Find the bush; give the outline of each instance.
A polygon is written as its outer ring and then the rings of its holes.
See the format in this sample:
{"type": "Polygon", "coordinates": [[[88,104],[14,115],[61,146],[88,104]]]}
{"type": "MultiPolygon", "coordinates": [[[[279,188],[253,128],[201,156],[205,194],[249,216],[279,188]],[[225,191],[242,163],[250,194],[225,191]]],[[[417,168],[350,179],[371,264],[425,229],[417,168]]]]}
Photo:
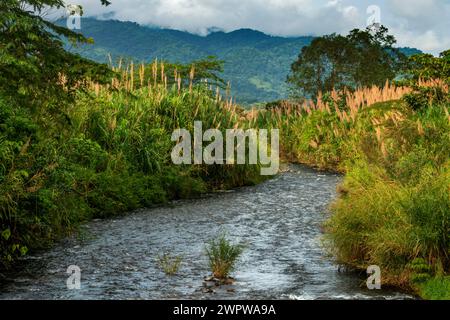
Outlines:
{"type": "Polygon", "coordinates": [[[403,99],[410,108],[415,111],[420,111],[429,107],[436,105],[447,103],[450,99],[450,93],[444,91],[444,89],[438,86],[428,87],[422,87],[416,86],[415,91],[412,93],[405,95],[403,99]]]}

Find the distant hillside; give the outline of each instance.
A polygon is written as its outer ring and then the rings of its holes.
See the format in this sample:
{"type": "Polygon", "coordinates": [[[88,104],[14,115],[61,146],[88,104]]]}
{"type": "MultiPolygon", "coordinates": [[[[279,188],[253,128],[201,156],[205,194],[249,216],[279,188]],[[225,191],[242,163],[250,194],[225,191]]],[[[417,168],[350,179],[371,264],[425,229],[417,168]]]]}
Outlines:
{"type": "MultiPolygon", "coordinates": [[[[183,63],[213,55],[225,61],[225,70],[222,77],[231,82],[233,95],[242,103],[251,103],[281,99],[287,96],[287,88],[285,81],[290,69],[290,65],[297,57],[303,46],[308,45],[314,37],[305,37],[287,38],[271,36],[258,31],[247,29],[241,29],[229,33],[219,32],[214,32],[205,37],[175,30],[153,28],[142,26],[132,22],[124,22],[109,20],[104,21],[91,18],[83,18],[81,25],[83,35],[94,38],[95,44],[72,49],[87,57],[100,62],[106,62],[108,53],[114,58],[120,57],[131,58],[137,61],[151,61],[156,58],[183,63]]],[[[416,53],[415,49],[408,49],[408,53],[416,53]]],[[[65,24],[64,20],[59,24],[65,24]]]]}

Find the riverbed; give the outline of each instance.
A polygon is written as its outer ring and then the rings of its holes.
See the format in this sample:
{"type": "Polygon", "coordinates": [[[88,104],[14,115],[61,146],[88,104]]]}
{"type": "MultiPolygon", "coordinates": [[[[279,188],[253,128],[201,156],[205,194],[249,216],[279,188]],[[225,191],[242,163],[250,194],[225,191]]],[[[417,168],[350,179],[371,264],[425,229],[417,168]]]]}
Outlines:
{"type": "Polygon", "coordinates": [[[36,253],[23,259],[15,271],[2,276],[0,288],[0,299],[401,299],[410,297],[401,293],[383,290],[368,290],[363,276],[341,270],[326,253],[322,243],[322,225],[328,214],[327,208],[336,196],[336,187],[343,177],[336,174],[322,173],[300,166],[290,166],[288,170],[273,179],[256,186],[208,195],[200,199],[177,201],[163,207],[139,210],[120,218],[94,221],[85,225],[79,236],[63,240],[48,251],[36,253]],[[223,232],[234,242],[244,244],[245,249],[234,273],[235,284],[206,290],[203,281],[210,274],[205,253],[205,243],[223,232]],[[167,276],[158,266],[157,257],[165,253],[182,257],[181,268],[176,276],[167,276]],[[81,270],[81,289],[69,291],[65,282],[69,276],[66,272],[70,265],[77,265],[81,270]]]}

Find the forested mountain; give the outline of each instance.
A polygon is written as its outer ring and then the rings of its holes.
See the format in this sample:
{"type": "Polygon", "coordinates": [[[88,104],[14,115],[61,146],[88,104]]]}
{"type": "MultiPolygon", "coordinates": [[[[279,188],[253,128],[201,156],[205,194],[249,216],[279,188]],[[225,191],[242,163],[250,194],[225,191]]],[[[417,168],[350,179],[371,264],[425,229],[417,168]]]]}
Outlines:
{"type": "MultiPolygon", "coordinates": [[[[223,78],[231,83],[233,95],[242,103],[251,103],[276,100],[286,97],[288,93],[286,82],[286,78],[290,70],[290,66],[297,57],[303,46],[310,44],[313,38],[309,36],[288,38],[272,36],[250,29],[242,29],[227,33],[213,30],[206,36],[201,36],[174,30],[142,26],[136,23],[107,20],[97,20],[93,18],[83,18],[81,24],[81,31],[85,36],[94,38],[94,44],[70,49],[94,60],[104,62],[108,61],[108,52],[115,58],[121,57],[134,59],[136,61],[150,61],[156,58],[176,62],[185,63],[210,56],[216,56],[221,60],[225,61],[223,78]]],[[[408,53],[421,52],[414,49],[408,49],[408,53]]],[[[59,24],[64,25],[66,20],[60,20],[59,24]]]]}

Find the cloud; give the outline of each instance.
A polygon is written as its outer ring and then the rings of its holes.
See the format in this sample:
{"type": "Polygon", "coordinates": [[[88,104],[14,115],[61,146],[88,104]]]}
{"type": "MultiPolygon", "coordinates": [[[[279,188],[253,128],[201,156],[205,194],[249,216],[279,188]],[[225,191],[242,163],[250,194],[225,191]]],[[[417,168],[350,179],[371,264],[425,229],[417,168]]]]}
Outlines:
{"type": "Polygon", "coordinates": [[[450,0],[391,0],[387,2],[386,10],[390,15],[388,20],[391,28],[397,36],[400,45],[406,45],[419,48],[425,51],[436,54],[442,51],[450,48],[450,0]]]}
{"type": "Polygon", "coordinates": [[[127,20],[146,25],[155,25],[202,34],[206,34],[210,28],[214,27],[229,31],[241,28],[251,28],[275,35],[289,36],[310,35],[320,35],[332,33],[345,33],[354,28],[364,28],[371,13],[367,13],[367,8],[372,5],[380,6],[381,22],[393,31],[402,46],[413,46],[434,53],[448,49],[450,42],[450,0],[297,0],[111,0],[112,4],[108,7],[102,7],[99,0],[72,0],[82,5],[86,16],[99,16],[113,12],[107,17],[122,20],[127,20]]]}

